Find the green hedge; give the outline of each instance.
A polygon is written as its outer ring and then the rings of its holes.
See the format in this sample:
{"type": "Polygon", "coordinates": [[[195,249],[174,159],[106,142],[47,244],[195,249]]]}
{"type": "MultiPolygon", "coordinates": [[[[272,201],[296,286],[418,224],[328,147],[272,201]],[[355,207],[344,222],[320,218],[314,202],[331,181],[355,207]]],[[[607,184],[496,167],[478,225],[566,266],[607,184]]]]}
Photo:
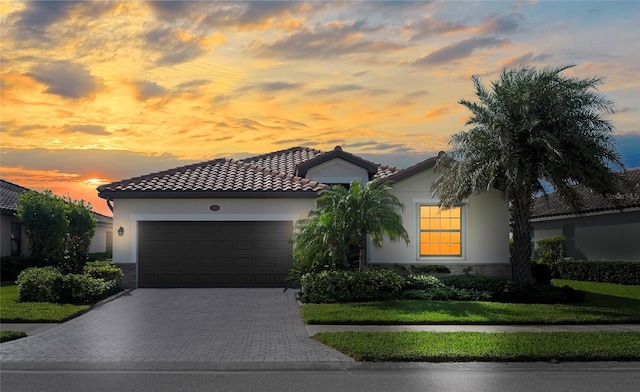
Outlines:
{"type": "Polygon", "coordinates": [[[556,263],[555,267],[555,271],[558,278],[569,280],[602,282],[631,285],[640,285],[640,261],[630,262],[632,261],[595,261],[571,259],[565,259],[556,263]]]}
{"type": "Polygon", "coordinates": [[[343,270],[325,271],[304,274],[301,279],[302,300],[315,303],[350,302],[359,302],[391,299],[397,297],[401,291],[406,280],[394,271],[383,269],[368,269],[363,271],[343,270]]]}
{"type": "Polygon", "coordinates": [[[523,303],[566,303],[579,302],[584,299],[584,294],[569,287],[560,288],[549,285],[525,286],[511,279],[499,278],[477,275],[457,275],[438,277],[427,275],[411,275],[404,277],[389,269],[369,269],[361,272],[349,270],[327,271],[306,274],[301,278],[302,292],[301,299],[306,302],[318,303],[366,302],[399,298],[425,300],[485,301],[523,303]]]}
{"type": "Polygon", "coordinates": [[[40,268],[34,267],[23,270],[18,277],[18,302],[42,302],[83,304],[96,302],[105,297],[122,290],[121,284],[123,275],[121,270],[110,263],[104,262],[92,262],[85,265],[83,274],[62,274],[57,268],[50,266],[40,268]]]}
{"type": "Polygon", "coordinates": [[[26,269],[30,267],[40,267],[45,266],[45,261],[39,261],[29,257],[19,256],[4,256],[0,258],[0,276],[3,281],[15,281],[21,272],[26,269]]]}

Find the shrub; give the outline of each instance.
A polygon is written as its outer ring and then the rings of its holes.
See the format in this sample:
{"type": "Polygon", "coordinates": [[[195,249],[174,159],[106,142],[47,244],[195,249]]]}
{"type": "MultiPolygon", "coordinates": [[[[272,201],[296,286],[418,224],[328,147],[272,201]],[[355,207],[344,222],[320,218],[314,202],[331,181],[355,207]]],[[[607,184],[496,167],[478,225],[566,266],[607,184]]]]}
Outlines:
{"type": "Polygon", "coordinates": [[[122,270],[113,264],[113,262],[105,261],[95,261],[86,263],[83,269],[83,273],[94,278],[103,280],[109,287],[109,293],[120,291],[122,288],[122,281],[124,276],[122,270]]]}
{"type": "Polygon", "coordinates": [[[350,302],[357,302],[392,299],[398,296],[404,284],[404,278],[391,270],[381,269],[368,269],[361,271],[342,270],[336,271],[324,271],[306,274],[301,277],[302,300],[315,303],[350,302]]]}
{"type": "Polygon", "coordinates": [[[90,303],[101,299],[110,287],[103,279],[97,279],[85,274],[69,274],[67,275],[63,275],[61,288],[60,289],[60,302],[65,303],[90,303]]]}
{"type": "Polygon", "coordinates": [[[602,282],[631,285],[640,285],[640,261],[635,262],[625,261],[594,261],[571,259],[560,260],[556,265],[557,271],[557,276],[562,279],[572,280],[602,282]]]}
{"type": "Polygon", "coordinates": [[[532,273],[536,284],[541,285],[549,285],[551,281],[552,277],[552,268],[547,264],[536,262],[532,262],[531,265],[532,273]]]}
{"type": "Polygon", "coordinates": [[[26,269],[30,267],[38,267],[46,265],[41,261],[29,257],[19,256],[3,256],[0,260],[0,276],[3,281],[15,281],[18,277],[21,272],[26,269]]]}
{"type": "Polygon", "coordinates": [[[448,274],[451,272],[449,268],[443,265],[413,265],[410,270],[415,274],[448,274]]]}
{"type": "Polygon", "coordinates": [[[563,254],[563,249],[565,241],[565,237],[558,236],[556,237],[551,237],[543,239],[537,241],[538,249],[538,262],[551,266],[555,265],[558,261],[562,260],[563,254]]]}
{"type": "Polygon", "coordinates": [[[48,266],[40,268],[34,267],[26,269],[20,273],[17,280],[18,290],[18,302],[60,302],[60,294],[63,281],[63,275],[54,267],[48,266]]]}

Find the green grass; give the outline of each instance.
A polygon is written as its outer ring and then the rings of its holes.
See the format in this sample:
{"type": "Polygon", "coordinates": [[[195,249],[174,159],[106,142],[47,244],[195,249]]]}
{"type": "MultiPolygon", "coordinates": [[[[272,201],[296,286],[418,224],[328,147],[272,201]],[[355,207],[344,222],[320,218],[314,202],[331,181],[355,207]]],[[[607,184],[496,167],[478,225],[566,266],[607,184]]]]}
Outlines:
{"type": "Polygon", "coordinates": [[[25,332],[19,331],[14,331],[8,330],[6,331],[0,331],[0,343],[17,339],[22,338],[27,336],[25,332]]]}
{"type": "Polygon", "coordinates": [[[640,332],[537,332],[497,333],[459,332],[365,332],[359,331],[338,333],[322,332],[315,335],[315,339],[344,353],[359,361],[402,361],[425,362],[475,361],[630,361],[640,359],[640,332]]]}
{"type": "Polygon", "coordinates": [[[640,323],[640,286],[627,286],[601,283],[566,281],[554,281],[554,285],[568,285],[587,292],[586,301],[579,304],[569,305],[519,304],[484,302],[403,300],[362,303],[330,304],[305,304],[301,309],[305,321],[309,324],[583,324],[606,323],[640,323]]]}
{"type": "Polygon", "coordinates": [[[8,286],[0,287],[0,322],[62,322],[74,317],[90,309],[89,305],[58,304],[42,302],[17,302],[17,286],[8,286]]]}

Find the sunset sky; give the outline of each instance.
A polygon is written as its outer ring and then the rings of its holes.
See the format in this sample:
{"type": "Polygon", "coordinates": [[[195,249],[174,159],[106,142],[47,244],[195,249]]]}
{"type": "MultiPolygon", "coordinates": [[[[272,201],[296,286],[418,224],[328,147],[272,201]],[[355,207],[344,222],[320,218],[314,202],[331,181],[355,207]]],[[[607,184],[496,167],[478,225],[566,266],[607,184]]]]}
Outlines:
{"type": "Polygon", "coordinates": [[[54,193],[90,201],[96,212],[112,215],[95,189],[101,184],[195,162],[224,157],[238,158],[299,146],[329,150],[339,144],[347,151],[377,162],[406,167],[446,149],[450,134],[463,130],[469,112],[457,101],[473,98],[471,76],[477,74],[488,84],[496,78],[501,67],[576,65],[566,75],[605,78],[599,90],[615,103],[615,114],[609,116],[626,166],[640,167],[640,1],[627,1],[321,2],[264,1],[248,2],[173,1],[37,2],[2,1],[0,5],[1,41],[0,62],[1,178],[35,190],[51,189],[54,193]]]}

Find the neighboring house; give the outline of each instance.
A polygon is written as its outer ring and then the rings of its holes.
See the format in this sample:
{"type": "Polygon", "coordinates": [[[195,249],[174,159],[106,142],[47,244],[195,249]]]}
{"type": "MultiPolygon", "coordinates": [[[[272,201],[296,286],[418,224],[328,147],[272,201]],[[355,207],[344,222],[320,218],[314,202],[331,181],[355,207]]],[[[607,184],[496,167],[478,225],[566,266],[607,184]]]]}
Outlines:
{"type": "Polygon", "coordinates": [[[369,248],[367,264],[445,264],[457,273],[470,266],[473,272],[500,275],[510,274],[508,239],[508,207],[497,191],[472,197],[460,207],[439,214],[438,200],[431,197],[432,184],[438,176],[433,169],[437,158],[432,158],[406,169],[377,164],[343,151],[339,146],[328,152],[302,147],[288,149],[239,160],[218,159],[124,180],[100,186],[99,194],[114,211],[114,262],[129,274],[135,274],[139,287],[158,287],[281,286],[291,265],[292,249],[291,238],[296,222],[307,218],[318,192],[335,184],[348,184],[354,179],[364,182],[380,177],[394,182],[394,193],[404,204],[403,221],[411,240],[411,244],[384,242],[383,249],[369,248]]]}
{"type": "MultiPolygon", "coordinates": [[[[29,242],[24,228],[19,219],[15,215],[17,212],[17,204],[20,194],[30,190],[23,187],[4,180],[0,180],[0,256],[26,256],[30,255],[29,242]]],[[[112,218],[93,212],[97,222],[94,236],[92,240],[90,251],[91,253],[102,252],[112,253],[112,218]]]]}
{"type": "Polygon", "coordinates": [[[562,201],[557,193],[549,194],[547,198],[541,197],[536,199],[532,208],[532,216],[533,242],[549,237],[560,236],[566,237],[564,256],[590,260],[617,260],[640,261],[640,168],[628,169],[621,190],[602,195],[591,191],[584,187],[576,187],[584,206],[576,213],[562,201]]]}

